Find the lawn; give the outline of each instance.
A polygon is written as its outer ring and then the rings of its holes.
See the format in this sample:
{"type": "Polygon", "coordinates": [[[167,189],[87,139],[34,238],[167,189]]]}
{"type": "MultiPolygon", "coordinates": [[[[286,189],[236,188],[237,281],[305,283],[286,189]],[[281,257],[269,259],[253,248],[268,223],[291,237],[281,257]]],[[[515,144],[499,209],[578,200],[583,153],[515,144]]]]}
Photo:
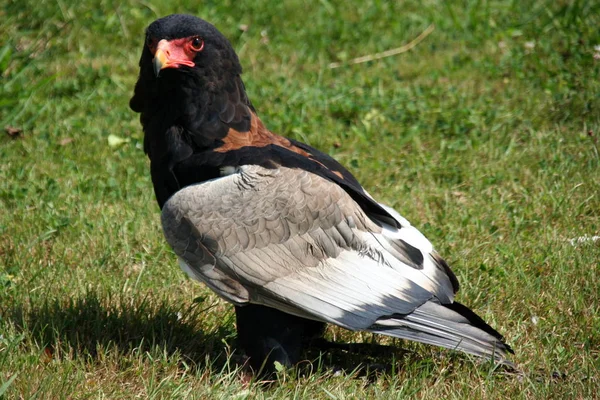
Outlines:
{"type": "Polygon", "coordinates": [[[600,5],[597,1],[339,1],[180,1],[58,1],[6,0],[0,8],[0,398],[326,398],[434,398],[438,399],[491,398],[598,398],[600,390],[600,5]],[[192,13],[214,23],[231,41],[242,61],[247,92],[266,125],[273,131],[306,142],[332,155],[349,168],[375,198],[392,206],[423,231],[452,266],[462,284],[458,297],[504,334],[514,350],[520,373],[506,371],[462,354],[398,340],[328,327],[328,339],[394,346],[365,348],[361,353],[310,354],[297,370],[281,371],[275,384],[248,381],[235,350],[234,310],[204,287],[185,277],[163,239],[138,117],[128,106],[137,75],[145,27],[157,17],[176,12],[192,13]],[[376,54],[408,44],[424,32],[431,32],[407,52],[353,65],[353,58],[376,54]]]}

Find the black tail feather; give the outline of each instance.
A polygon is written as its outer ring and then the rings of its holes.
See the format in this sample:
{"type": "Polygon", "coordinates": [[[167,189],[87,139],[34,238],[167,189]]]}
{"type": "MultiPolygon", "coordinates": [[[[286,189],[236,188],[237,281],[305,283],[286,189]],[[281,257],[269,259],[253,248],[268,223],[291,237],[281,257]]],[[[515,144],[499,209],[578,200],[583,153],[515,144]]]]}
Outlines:
{"type": "Polygon", "coordinates": [[[504,342],[504,337],[497,331],[488,324],[480,317],[470,309],[464,305],[455,301],[450,304],[443,304],[443,306],[451,310],[456,312],[464,317],[474,326],[495,337],[505,345],[506,349],[509,353],[514,354],[513,349],[509,345],[504,342]]]}
{"type": "Polygon", "coordinates": [[[497,362],[514,368],[514,364],[507,358],[508,353],[515,353],[504,341],[502,336],[472,311],[460,303],[448,304],[441,304],[436,301],[427,301],[408,315],[393,315],[378,319],[378,321],[367,329],[373,332],[439,346],[472,354],[480,357],[492,359],[497,362]]]}

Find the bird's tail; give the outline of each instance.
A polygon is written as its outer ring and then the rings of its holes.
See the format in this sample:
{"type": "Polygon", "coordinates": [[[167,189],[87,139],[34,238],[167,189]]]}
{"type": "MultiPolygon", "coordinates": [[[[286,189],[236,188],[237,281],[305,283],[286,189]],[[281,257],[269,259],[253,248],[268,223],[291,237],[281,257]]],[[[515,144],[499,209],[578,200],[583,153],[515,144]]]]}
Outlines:
{"type": "Polygon", "coordinates": [[[373,332],[434,345],[461,351],[481,357],[487,358],[514,368],[514,364],[506,358],[508,353],[514,353],[510,346],[505,343],[501,335],[467,307],[457,302],[443,305],[429,300],[409,315],[394,315],[377,320],[368,330],[373,332]]]}

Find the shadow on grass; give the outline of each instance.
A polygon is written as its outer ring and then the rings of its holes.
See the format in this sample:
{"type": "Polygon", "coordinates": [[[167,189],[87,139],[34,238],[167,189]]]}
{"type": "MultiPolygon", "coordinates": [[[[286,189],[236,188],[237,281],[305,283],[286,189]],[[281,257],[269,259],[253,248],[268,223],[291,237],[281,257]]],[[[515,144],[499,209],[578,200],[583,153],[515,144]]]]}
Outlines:
{"type": "Polygon", "coordinates": [[[226,361],[224,342],[233,342],[234,332],[231,324],[217,327],[211,332],[202,331],[201,321],[207,309],[206,304],[194,304],[186,308],[173,305],[166,300],[158,301],[148,298],[136,300],[117,298],[90,292],[84,296],[66,301],[48,300],[40,306],[33,305],[30,310],[25,310],[21,307],[14,307],[5,314],[24,333],[45,350],[46,354],[57,357],[66,352],[74,357],[97,358],[99,350],[114,348],[124,354],[134,351],[141,353],[158,348],[161,354],[172,356],[178,354],[189,366],[203,365],[207,357],[217,369],[222,367],[226,361]]]}
{"type": "MultiPolygon", "coordinates": [[[[64,301],[53,299],[25,310],[19,306],[10,308],[3,313],[23,333],[44,350],[47,356],[59,358],[67,355],[92,361],[98,358],[98,352],[116,348],[124,357],[133,352],[158,354],[178,357],[192,369],[203,368],[208,360],[214,371],[219,371],[230,361],[233,367],[242,366],[246,360],[235,347],[235,333],[234,324],[224,320],[207,332],[202,323],[211,312],[211,307],[201,303],[188,306],[177,306],[168,301],[145,298],[132,300],[91,292],[80,297],[64,301]],[[225,351],[229,347],[234,353],[229,360],[225,351]]],[[[376,378],[381,373],[394,375],[405,364],[422,364],[426,368],[432,366],[416,352],[409,351],[400,347],[368,343],[335,343],[320,339],[312,344],[305,354],[305,359],[312,362],[299,362],[298,373],[306,376],[321,371],[353,373],[358,377],[376,378]]],[[[233,313],[228,316],[233,319],[233,313]]]]}
{"type": "MultiPolygon", "coordinates": [[[[322,339],[314,342],[312,347],[308,350],[306,355],[315,360],[316,364],[320,363],[322,368],[328,369],[334,371],[342,371],[348,374],[353,373],[358,377],[376,378],[379,373],[395,374],[399,363],[406,361],[412,363],[420,361],[421,357],[418,354],[396,346],[373,343],[356,343],[332,342],[322,339]]],[[[298,366],[302,369],[302,363],[298,366]]]]}

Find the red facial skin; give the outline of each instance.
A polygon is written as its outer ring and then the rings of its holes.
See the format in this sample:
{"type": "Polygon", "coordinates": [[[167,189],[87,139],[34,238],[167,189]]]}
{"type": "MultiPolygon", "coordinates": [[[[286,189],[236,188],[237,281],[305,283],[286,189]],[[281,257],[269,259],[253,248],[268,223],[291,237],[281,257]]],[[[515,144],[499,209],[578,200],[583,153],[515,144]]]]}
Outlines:
{"type": "Polygon", "coordinates": [[[191,37],[176,39],[169,41],[165,39],[161,40],[157,43],[154,41],[149,44],[150,50],[154,56],[153,60],[157,77],[160,70],[168,68],[178,68],[182,66],[195,67],[194,59],[197,53],[204,49],[204,41],[200,38],[196,36],[191,37]]]}

